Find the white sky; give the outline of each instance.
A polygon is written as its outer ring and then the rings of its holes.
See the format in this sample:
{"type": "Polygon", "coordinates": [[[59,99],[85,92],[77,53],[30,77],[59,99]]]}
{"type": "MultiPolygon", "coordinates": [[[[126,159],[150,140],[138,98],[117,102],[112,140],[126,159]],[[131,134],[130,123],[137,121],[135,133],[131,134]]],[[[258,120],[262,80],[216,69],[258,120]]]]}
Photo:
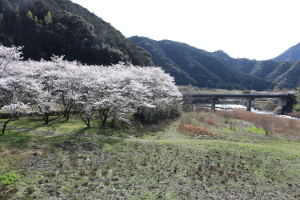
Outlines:
{"type": "Polygon", "coordinates": [[[137,35],[146,37],[156,40],[161,40],[166,39],[186,43],[197,48],[205,50],[210,52],[218,50],[223,50],[232,57],[237,58],[245,58],[263,60],[274,58],[292,46],[297,45],[300,41],[300,17],[299,12],[300,0],[71,0],[81,5],[97,15],[121,32],[124,36],[129,37],[137,35]]]}

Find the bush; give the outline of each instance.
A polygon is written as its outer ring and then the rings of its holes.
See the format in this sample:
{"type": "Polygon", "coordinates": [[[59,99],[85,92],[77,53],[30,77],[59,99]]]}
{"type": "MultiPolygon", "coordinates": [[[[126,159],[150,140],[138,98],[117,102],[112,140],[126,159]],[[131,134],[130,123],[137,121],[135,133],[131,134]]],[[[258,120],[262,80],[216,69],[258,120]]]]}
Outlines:
{"type": "Polygon", "coordinates": [[[294,110],[296,111],[300,111],[300,104],[296,104],[298,105],[294,105],[294,110]]]}
{"type": "Polygon", "coordinates": [[[248,90],[243,90],[242,93],[245,94],[249,94],[252,93],[248,90]]]}
{"type": "Polygon", "coordinates": [[[165,109],[157,108],[158,107],[153,108],[149,108],[145,107],[138,110],[134,115],[137,119],[144,123],[149,124],[156,123],[163,120],[168,119],[175,119],[181,116],[181,109],[179,104],[177,100],[174,100],[172,104],[168,105],[167,105],[165,109]]]}

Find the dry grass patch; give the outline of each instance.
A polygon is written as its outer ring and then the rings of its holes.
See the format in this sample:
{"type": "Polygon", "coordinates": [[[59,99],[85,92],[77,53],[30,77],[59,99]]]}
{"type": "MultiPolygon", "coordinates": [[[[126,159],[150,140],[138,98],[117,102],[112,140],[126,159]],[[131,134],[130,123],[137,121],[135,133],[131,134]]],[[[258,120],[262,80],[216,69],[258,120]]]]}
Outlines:
{"type": "Polygon", "coordinates": [[[300,139],[300,133],[299,135],[300,125],[300,120],[278,117],[270,115],[261,114],[250,112],[243,110],[234,110],[229,112],[227,111],[220,111],[216,112],[216,114],[226,119],[231,118],[239,119],[251,122],[252,123],[258,128],[261,128],[266,132],[264,133],[268,135],[277,133],[281,135],[282,136],[289,137],[295,139],[300,139]]]}
{"type": "Polygon", "coordinates": [[[30,154],[35,155],[42,155],[43,153],[43,151],[39,150],[32,150],[31,149],[30,154]]]}
{"type": "Polygon", "coordinates": [[[188,124],[182,124],[179,126],[179,130],[188,135],[193,136],[197,136],[201,135],[204,136],[215,136],[215,133],[212,132],[205,129],[206,128],[201,127],[188,124]]]}
{"type": "Polygon", "coordinates": [[[2,148],[1,150],[1,154],[10,154],[11,152],[12,151],[5,148],[2,148]]]}

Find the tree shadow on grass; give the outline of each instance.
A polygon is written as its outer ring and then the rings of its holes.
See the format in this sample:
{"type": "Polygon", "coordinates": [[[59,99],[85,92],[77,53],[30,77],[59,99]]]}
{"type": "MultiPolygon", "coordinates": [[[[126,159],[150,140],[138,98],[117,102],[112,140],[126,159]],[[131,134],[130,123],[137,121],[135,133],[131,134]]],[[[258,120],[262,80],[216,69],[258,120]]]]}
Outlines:
{"type": "Polygon", "coordinates": [[[25,126],[26,128],[30,128],[34,129],[38,128],[43,127],[45,126],[44,122],[41,118],[33,117],[27,117],[25,118],[21,118],[20,120],[16,121],[15,121],[13,125],[16,126],[21,126],[19,127],[25,126]]]}
{"type": "Polygon", "coordinates": [[[67,136],[63,137],[59,136],[55,136],[50,139],[47,140],[51,147],[52,148],[60,149],[64,151],[72,151],[70,152],[81,151],[81,149],[83,149],[87,151],[96,151],[103,148],[103,146],[108,145],[115,145],[124,141],[123,139],[106,137],[105,138],[101,137],[95,137],[88,135],[84,136],[77,136],[73,135],[75,136],[67,136]]]}
{"type": "Polygon", "coordinates": [[[3,147],[8,146],[6,147],[19,148],[27,148],[30,146],[30,142],[35,139],[30,135],[11,130],[7,130],[5,136],[4,134],[1,138],[0,136],[0,145],[3,147]]]}
{"type": "Polygon", "coordinates": [[[126,138],[127,136],[122,130],[118,129],[110,128],[105,128],[95,127],[87,128],[88,127],[72,132],[74,136],[82,136],[99,137],[113,137],[122,138],[126,138]]]}

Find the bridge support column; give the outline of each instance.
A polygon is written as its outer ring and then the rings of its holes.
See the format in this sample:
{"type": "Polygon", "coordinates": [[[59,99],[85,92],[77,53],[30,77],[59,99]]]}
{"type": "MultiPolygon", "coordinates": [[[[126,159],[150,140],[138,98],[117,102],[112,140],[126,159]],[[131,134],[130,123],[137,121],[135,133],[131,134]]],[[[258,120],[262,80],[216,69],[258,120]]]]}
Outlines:
{"type": "Polygon", "coordinates": [[[215,103],[217,99],[218,98],[214,98],[210,99],[211,101],[211,110],[215,110],[215,103]]]}
{"type": "Polygon", "coordinates": [[[287,105],[287,99],[285,97],[281,97],[279,98],[278,99],[278,105],[284,107],[287,105]]]}
{"type": "Polygon", "coordinates": [[[246,98],[246,103],[247,111],[251,111],[251,101],[255,100],[252,98],[246,98]]]}

